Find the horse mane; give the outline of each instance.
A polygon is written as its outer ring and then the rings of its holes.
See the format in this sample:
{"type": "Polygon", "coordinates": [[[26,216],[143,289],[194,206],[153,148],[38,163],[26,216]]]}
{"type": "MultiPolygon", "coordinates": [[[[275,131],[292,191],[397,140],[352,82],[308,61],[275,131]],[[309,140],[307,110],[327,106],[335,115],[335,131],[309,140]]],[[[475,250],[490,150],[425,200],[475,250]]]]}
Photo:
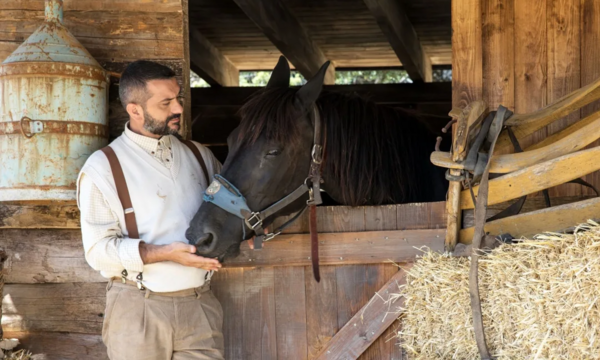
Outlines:
{"type": "MultiPolygon", "coordinates": [[[[426,185],[416,179],[431,177],[424,168],[423,161],[428,162],[429,153],[433,150],[435,138],[418,119],[417,115],[403,110],[378,105],[358,95],[324,91],[316,102],[326,127],[326,149],[323,173],[327,175],[326,184],[336,184],[339,188],[343,204],[354,206],[370,204],[389,204],[410,202],[424,198],[423,193],[427,191],[426,185]]],[[[243,144],[252,144],[264,133],[267,139],[271,139],[284,143],[292,142],[299,137],[298,118],[302,115],[294,105],[294,98],[297,88],[274,88],[260,90],[240,109],[241,121],[238,140],[243,144]]]]}

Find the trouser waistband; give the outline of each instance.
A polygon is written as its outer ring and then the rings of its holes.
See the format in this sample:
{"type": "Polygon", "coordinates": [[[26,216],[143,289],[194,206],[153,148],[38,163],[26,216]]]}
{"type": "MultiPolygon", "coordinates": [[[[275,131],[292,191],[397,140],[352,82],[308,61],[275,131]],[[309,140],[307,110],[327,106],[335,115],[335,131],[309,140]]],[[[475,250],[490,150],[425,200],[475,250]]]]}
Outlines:
{"type": "Polygon", "coordinates": [[[210,290],[210,281],[206,281],[201,287],[185,289],[171,292],[154,292],[149,289],[139,290],[137,286],[137,283],[129,280],[126,280],[124,284],[121,278],[114,277],[110,279],[107,286],[108,291],[112,286],[122,288],[129,290],[139,291],[145,293],[145,297],[147,298],[151,295],[159,296],[172,297],[180,297],[195,296],[199,298],[203,292],[204,293],[210,290]]]}

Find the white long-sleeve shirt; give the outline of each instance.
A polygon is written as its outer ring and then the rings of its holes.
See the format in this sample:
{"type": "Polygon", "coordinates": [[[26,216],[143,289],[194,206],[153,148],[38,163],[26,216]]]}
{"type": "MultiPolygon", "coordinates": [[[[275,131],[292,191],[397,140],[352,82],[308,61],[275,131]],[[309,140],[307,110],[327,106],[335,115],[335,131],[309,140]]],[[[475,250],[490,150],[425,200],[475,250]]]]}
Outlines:
{"type": "MultiPolygon", "coordinates": [[[[86,261],[95,269],[107,274],[120,273],[124,268],[131,276],[142,271],[144,265],[140,255],[139,248],[140,239],[134,239],[123,236],[118,218],[99,189],[88,176],[82,174],[79,181],[79,189],[78,193],[81,218],[81,228],[86,261]]],[[[159,139],[150,138],[132,132],[126,125],[124,134],[147,153],[153,156],[156,161],[166,168],[177,172],[172,167],[174,163],[171,148],[171,141],[179,141],[171,136],[164,136],[159,139]]],[[[221,171],[221,163],[211,154],[211,162],[206,164],[210,172],[209,177],[221,171]]],[[[128,184],[128,186],[135,186],[135,184],[128,184]]]]}

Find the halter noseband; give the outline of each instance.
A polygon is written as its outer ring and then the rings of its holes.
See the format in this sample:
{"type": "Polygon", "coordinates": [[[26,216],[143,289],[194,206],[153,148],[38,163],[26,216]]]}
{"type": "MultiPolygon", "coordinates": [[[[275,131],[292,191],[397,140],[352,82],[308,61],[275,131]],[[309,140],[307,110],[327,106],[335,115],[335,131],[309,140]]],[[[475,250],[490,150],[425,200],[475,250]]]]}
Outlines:
{"type": "MultiPolygon", "coordinates": [[[[203,198],[205,202],[210,202],[243,220],[242,226],[244,231],[244,239],[247,228],[255,234],[254,249],[261,250],[263,241],[268,241],[280,234],[282,230],[299,218],[308,207],[313,207],[322,203],[320,191],[321,173],[321,166],[323,159],[324,148],[322,140],[322,125],[320,115],[316,105],[313,107],[314,125],[314,140],[311,155],[311,162],[308,177],[298,188],[272,205],[261,211],[253,212],[249,207],[242,193],[232,184],[220,175],[215,175],[213,181],[204,193],[203,198]],[[306,193],[310,194],[306,206],[287,222],[269,234],[264,234],[263,222],[269,217],[274,215],[281,210],[300,198],[306,193]]],[[[313,246],[313,268],[315,265],[315,255],[313,246]]],[[[318,267],[314,276],[318,278],[318,267]]],[[[311,236],[313,231],[311,225],[311,236]]]]}

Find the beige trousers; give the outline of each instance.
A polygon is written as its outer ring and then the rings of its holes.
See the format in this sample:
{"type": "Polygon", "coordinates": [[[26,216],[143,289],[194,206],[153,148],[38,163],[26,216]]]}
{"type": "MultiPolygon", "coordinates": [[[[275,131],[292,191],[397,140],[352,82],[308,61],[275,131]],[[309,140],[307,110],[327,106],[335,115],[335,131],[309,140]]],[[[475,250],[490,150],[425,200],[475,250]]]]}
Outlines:
{"type": "Polygon", "coordinates": [[[223,318],[222,307],[211,291],[208,281],[203,287],[170,293],[155,293],[148,291],[140,291],[133,285],[111,280],[107,287],[107,298],[102,337],[107,349],[110,360],[149,360],[224,359],[224,343],[222,330],[223,318]]]}

